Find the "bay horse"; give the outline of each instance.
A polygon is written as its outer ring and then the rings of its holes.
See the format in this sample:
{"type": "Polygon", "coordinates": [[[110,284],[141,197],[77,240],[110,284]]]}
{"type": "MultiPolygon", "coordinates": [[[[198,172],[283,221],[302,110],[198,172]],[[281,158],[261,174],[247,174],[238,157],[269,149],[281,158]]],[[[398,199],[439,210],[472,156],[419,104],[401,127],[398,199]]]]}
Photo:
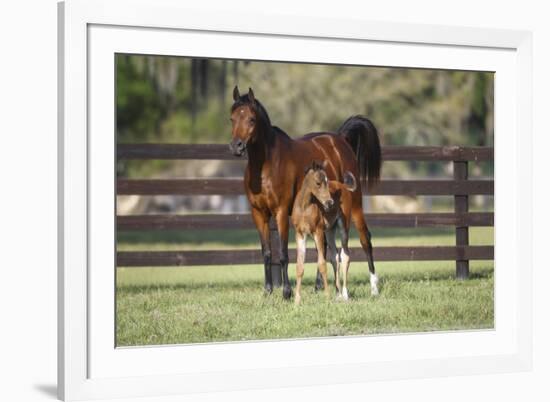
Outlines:
{"type": "Polygon", "coordinates": [[[307,239],[308,235],[313,237],[317,249],[318,261],[318,270],[322,278],[326,297],[329,293],[328,289],[326,260],[326,253],[327,245],[331,252],[331,262],[334,270],[335,286],[338,297],[348,300],[347,277],[349,266],[349,253],[348,244],[352,202],[352,194],[357,188],[355,177],[349,172],[344,172],[344,183],[334,180],[329,181],[325,171],[327,164],[326,159],[322,165],[315,162],[307,168],[301,187],[296,196],[292,210],[291,221],[295,228],[297,250],[295,303],[299,304],[301,300],[301,283],[303,278],[307,239]],[[335,239],[336,228],[340,228],[342,249],[341,256],[338,255],[335,239]],[[340,284],[340,272],[343,277],[343,290],[340,284]]]}
{"type": "MultiPolygon", "coordinates": [[[[273,289],[271,270],[272,251],[271,253],[269,221],[272,216],[275,220],[280,240],[279,254],[283,280],[283,298],[289,299],[292,293],[288,275],[288,244],[289,218],[295,198],[304,177],[305,168],[315,160],[327,160],[326,173],[330,180],[342,181],[344,172],[349,171],[356,177],[367,180],[370,187],[379,180],[382,160],[379,139],[377,129],[370,120],[362,116],[352,116],[345,121],[336,133],[322,132],[308,134],[300,138],[292,139],[281,129],[272,125],[266,109],[255,97],[251,87],[247,94],[241,96],[236,85],[232,93],[234,102],[231,108],[232,137],[229,147],[234,156],[242,157],[248,154],[248,162],[245,169],[244,182],[245,192],[250,204],[252,217],[259,234],[264,264],[265,290],[269,295],[273,289]]],[[[351,218],[358,231],[361,245],[366,255],[370,273],[371,290],[373,295],[378,294],[377,278],[372,253],[371,234],[364,219],[362,204],[362,193],[360,187],[353,192],[351,218]]],[[[320,287],[320,276],[318,272],[316,288],[320,287]]]]}

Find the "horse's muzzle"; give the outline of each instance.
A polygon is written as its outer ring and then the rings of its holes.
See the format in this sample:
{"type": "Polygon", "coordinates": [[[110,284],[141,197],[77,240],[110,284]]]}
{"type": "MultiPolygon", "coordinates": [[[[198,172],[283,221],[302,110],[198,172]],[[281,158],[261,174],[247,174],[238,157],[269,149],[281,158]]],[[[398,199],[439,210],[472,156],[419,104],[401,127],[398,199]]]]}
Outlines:
{"type": "Polygon", "coordinates": [[[229,147],[234,156],[236,156],[240,157],[244,155],[246,150],[246,145],[243,141],[236,139],[238,140],[232,141],[229,145],[229,147]]]}

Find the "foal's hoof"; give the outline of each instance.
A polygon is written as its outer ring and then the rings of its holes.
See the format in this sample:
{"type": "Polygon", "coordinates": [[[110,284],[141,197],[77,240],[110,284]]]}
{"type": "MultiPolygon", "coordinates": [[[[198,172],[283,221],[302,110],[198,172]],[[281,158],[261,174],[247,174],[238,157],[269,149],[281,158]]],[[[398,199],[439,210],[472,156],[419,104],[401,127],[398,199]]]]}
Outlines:
{"type": "Polygon", "coordinates": [[[292,295],[292,291],[290,287],[284,287],[283,290],[283,298],[286,300],[290,299],[292,295]]]}

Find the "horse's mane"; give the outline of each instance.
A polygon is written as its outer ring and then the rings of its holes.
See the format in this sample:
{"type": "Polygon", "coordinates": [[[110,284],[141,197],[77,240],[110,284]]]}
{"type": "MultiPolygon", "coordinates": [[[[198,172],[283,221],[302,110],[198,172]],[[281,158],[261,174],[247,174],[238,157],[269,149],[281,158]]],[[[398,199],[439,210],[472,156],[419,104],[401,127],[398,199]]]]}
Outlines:
{"type": "Polygon", "coordinates": [[[291,137],[283,130],[277,126],[272,126],[272,130],[277,134],[283,136],[288,139],[291,139],[291,137]]]}

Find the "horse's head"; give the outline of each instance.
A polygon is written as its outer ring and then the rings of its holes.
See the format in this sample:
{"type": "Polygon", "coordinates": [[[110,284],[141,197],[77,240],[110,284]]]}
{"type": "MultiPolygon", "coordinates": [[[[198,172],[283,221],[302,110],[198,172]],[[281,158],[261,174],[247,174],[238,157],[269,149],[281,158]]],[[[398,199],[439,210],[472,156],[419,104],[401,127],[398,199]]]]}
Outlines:
{"type": "Polygon", "coordinates": [[[234,102],[231,109],[232,137],[231,141],[229,145],[232,152],[235,156],[241,156],[245,153],[247,145],[255,142],[258,135],[258,124],[260,119],[259,112],[261,107],[255,98],[251,87],[246,95],[241,96],[236,85],[233,92],[234,102]]]}
{"type": "Polygon", "coordinates": [[[306,170],[306,171],[302,186],[311,193],[314,198],[320,203],[325,210],[330,210],[334,204],[329,188],[327,175],[325,169],[327,164],[326,160],[322,164],[314,161],[306,170]]]}

